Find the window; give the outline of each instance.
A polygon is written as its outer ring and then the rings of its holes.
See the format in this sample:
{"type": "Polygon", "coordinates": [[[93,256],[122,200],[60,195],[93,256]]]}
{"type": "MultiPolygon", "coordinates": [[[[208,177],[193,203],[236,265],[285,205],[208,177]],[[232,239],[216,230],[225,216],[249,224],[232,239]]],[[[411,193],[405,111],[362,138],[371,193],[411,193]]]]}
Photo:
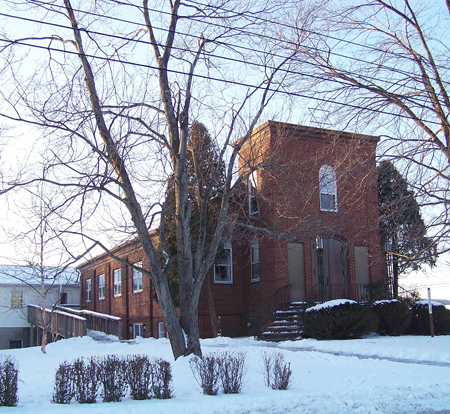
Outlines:
{"type": "Polygon", "coordinates": [[[158,322],[158,338],[165,338],[165,335],[164,322],[158,322]]]}
{"type": "Polygon", "coordinates": [[[337,191],[336,174],[334,170],[330,165],[324,165],[320,168],[319,175],[320,203],[320,211],[337,211],[337,191]]]}
{"type": "Polygon", "coordinates": [[[10,342],[10,349],[18,349],[23,347],[23,341],[20,339],[11,339],[10,342]]]}
{"type": "Polygon", "coordinates": [[[117,269],[113,271],[114,285],[114,296],[120,296],[121,294],[121,269],[117,269]]]}
{"type": "Polygon", "coordinates": [[[233,280],[232,279],[232,252],[231,243],[227,242],[220,248],[216,259],[216,263],[214,267],[214,283],[226,283],[231,284],[233,280]]]}
{"type": "Polygon", "coordinates": [[[21,291],[12,291],[11,294],[11,308],[22,308],[23,306],[23,292],[21,291]]]}
{"type": "Polygon", "coordinates": [[[86,282],[85,286],[86,290],[86,302],[90,302],[91,300],[91,279],[87,279],[86,282]]]}
{"type": "Polygon", "coordinates": [[[258,210],[257,193],[257,172],[253,171],[249,177],[248,182],[249,204],[249,213],[250,215],[254,215],[258,214],[259,208],[258,210]]]}
{"type": "Polygon", "coordinates": [[[256,281],[260,280],[259,267],[259,245],[255,244],[250,247],[251,265],[251,281],[256,281]]]}
{"type": "Polygon", "coordinates": [[[101,300],[105,298],[105,275],[103,274],[98,276],[98,289],[99,299],[101,300]]]}
{"type": "MultiPolygon", "coordinates": [[[[142,273],[139,271],[133,268],[133,292],[141,292],[143,288],[142,279],[142,273]]],[[[142,261],[135,263],[134,266],[142,268],[142,261]]]]}
{"type": "Polygon", "coordinates": [[[138,337],[143,337],[144,328],[144,324],[142,323],[136,323],[134,324],[133,325],[133,337],[134,339],[138,337]]]}
{"type": "Polygon", "coordinates": [[[62,292],[60,296],[60,305],[64,305],[68,304],[68,293],[66,292],[62,292]]]}

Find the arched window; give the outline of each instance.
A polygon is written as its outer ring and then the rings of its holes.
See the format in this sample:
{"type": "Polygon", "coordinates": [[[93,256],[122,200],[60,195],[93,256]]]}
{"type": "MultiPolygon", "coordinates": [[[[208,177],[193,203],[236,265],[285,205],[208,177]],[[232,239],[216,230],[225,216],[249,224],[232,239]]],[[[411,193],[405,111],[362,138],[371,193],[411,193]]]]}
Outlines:
{"type": "Polygon", "coordinates": [[[249,204],[249,214],[252,215],[257,215],[259,210],[258,207],[257,194],[258,188],[257,175],[257,171],[253,171],[250,175],[248,181],[249,204]]]}
{"type": "Polygon", "coordinates": [[[320,203],[320,211],[337,211],[337,191],[336,174],[334,170],[330,165],[324,165],[320,168],[319,175],[320,203]]]}

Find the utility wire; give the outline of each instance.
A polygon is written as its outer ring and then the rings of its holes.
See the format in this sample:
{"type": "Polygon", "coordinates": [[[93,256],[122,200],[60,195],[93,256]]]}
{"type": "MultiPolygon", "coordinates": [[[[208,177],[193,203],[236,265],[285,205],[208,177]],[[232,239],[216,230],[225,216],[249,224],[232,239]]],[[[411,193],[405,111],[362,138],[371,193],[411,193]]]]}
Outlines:
{"type": "MultiPolygon", "coordinates": [[[[350,86],[344,81],[336,78],[328,79],[318,75],[314,75],[310,73],[301,73],[297,71],[281,68],[280,71],[289,74],[299,75],[321,81],[327,80],[330,82],[338,84],[341,86],[350,86]]],[[[153,45],[151,42],[138,39],[132,39],[122,36],[84,29],[81,29],[88,34],[94,34],[122,40],[135,42],[147,45],[153,45]]],[[[71,30],[70,26],[60,24],[41,21],[34,19],[0,13],[0,16],[47,25],[54,27],[71,30]]],[[[429,101],[427,97],[411,95],[408,97],[402,96],[402,98],[415,105],[423,106],[429,101]]],[[[242,63],[240,59],[230,57],[226,57],[218,55],[205,51],[205,55],[231,62],[242,63]]],[[[311,65],[314,67],[319,67],[323,66],[308,62],[294,57],[292,61],[307,65],[311,65]]],[[[247,65],[266,69],[268,66],[254,62],[245,62],[247,65]]],[[[236,46],[239,48],[249,51],[264,53],[263,51],[248,47],[242,46],[236,46]]],[[[383,83],[393,86],[398,86],[398,82],[391,82],[383,79],[383,83]]],[[[173,46],[173,49],[184,52],[190,52],[190,49],[184,49],[179,47],[173,46]]],[[[273,53],[268,53],[269,56],[281,58],[285,59],[287,57],[273,53]]],[[[225,47],[230,47],[230,45],[223,42],[214,42],[225,47]]],[[[363,81],[372,83],[372,79],[367,78],[363,81]]],[[[196,37],[192,35],[179,33],[183,35],[196,37]]],[[[167,30],[165,29],[157,28],[160,30],[167,30]]]]}
{"type": "MultiPolygon", "coordinates": [[[[52,26],[67,29],[72,29],[71,27],[59,24],[39,21],[32,19],[0,13],[0,14],[6,17],[38,23],[43,23],[52,26]]],[[[258,86],[248,84],[239,82],[210,77],[194,74],[194,77],[200,77],[212,80],[234,84],[257,89],[258,86]]],[[[84,29],[87,34],[95,34],[117,38],[128,41],[130,40],[147,44],[153,43],[136,39],[131,39],[121,36],[91,31],[84,29]]],[[[360,109],[359,106],[338,102],[328,99],[309,97],[311,99],[318,101],[337,104],[343,106],[360,109]]],[[[282,69],[280,70],[286,73],[299,75],[321,80],[326,80],[320,76],[296,72],[297,71],[282,69]]],[[[366,108],[370,111],[410,119],[410,117],[396,113],[383,111],[372,108],[366,108]]],[[[123,63],[129,65],[142,66],[154,69],[159,69],[148,65],[141,65],[131,62],[127,62],[119,59],[103,58],[111,61],[123,63]]],[[[240,59],[215,55],[210,52],[209,56],[220,58],[229,61],[241,63],[240,59]]],[[[276,90],[276,91],[281,93],[304,98],[308,98],[308,96],[292,92],[276,90]]],[[[422,105],[427,101],[422,98],[413,100],[409,98],[409,102],[416,105],[422,105]]],[[[253,62],[245,62],[249,65],[266,68],[267,66],[253,62]]],[[[31,47],[42,47],[18,41],[16,42],[31,47]]],[[[62,51],[58,49],[45,47],[45,49],[59,51],[57,52],[70,53],[67,51],[62,51]]],[[[346,87],[346,83],[332,79],[332,81],[346,87]]],[[[177,71],[171,70],[171,72],[187,75],[187,73],[182,71],[177,71]]],[[[99,56],[88,55],[94,59],[99,59],[99,56]]],[[[176,48],[175,49],[186,52],[188,49],[176,48]]],[[[438,122],[429,121],[429,122],[439,126],[438,122]]],[[[296,60],[302,63],[306,63],[298,59],[296,60]]],[[[223,45],[228,46],[227,44],[221,42],[223,45]]],[[[126,21],[134,24],[134,22],[126,21]]],[[[271,92],[275,90],[269,89],[271,92]]]]}
{"type": "MultiPolygon", "coordinates": [[[[398,73],[404,76],[411,76],[410,72],[402,70],[381,64],[372,62],[356,57],[338,53],[330,50],[323,50],[303,45],[304,48],[318,51],[324,53],[358,62],[376,66],[377,69],[384,68],[390,72],[398,73]]],[[[300,30],[307,33],[335,40],[341,43],[347,43],[353,46],[365,48],[387,54],[390,54],[397,57],[399,55],[394,52],[389,51],[338,38],[306,29],[299,29],[291,25],[284,23],[277,22],[278,25],[292,29],[300,30]]],[[[287,44],[296,47],[297,43],[276,38],[260,33],[250,32],[240,29],[230,27],[213,22],[209,22],[207,25],[238,32],[242,34],[256,36],[260,38],[271,40],[287,44]]],[[[82,9],[72,9],[75,11],[97,17],[105,18],[138,26],[142,26],[142,23],[108,16],[103,16],[96,13],[80,10],[82,9]]],[[[215,42],[226,46],[244,50],[259,51],[253,48],[247,48],[242,45],[228,44],[224,42],[215,42]]],[[[117,0],[110,0],[119,5],[136,8],[143,14],[142,7],[117,0]]],[[[149,11],[169,16],[171,16],[170,12],[159,10],[152,8],[148,8],[149,11]]],[[[251,15],[252,19],[260,20],[272,24],[274,23],[266,19],[251,15]]],[[[197,39],[197,36],[186,33],[178,32],[179,34],[197,39]]],[[[228,13],[235,13],[234,11],[225,9],[222,7],[216,7],[216,9],[222,10],[228,13]]],[[[192,3],[206,7],[211,6],[190,0],[192,3]]],[[[53,5],[54,7],[66,10],[63,5],[53,5]]],[[[169,32],[167,28],[154,27],[162,31],[169,32]]],[[[204,21],[192,16],[192,20],[203,22],[204,21]]],[[[436,65],[442,69],[447,69],[447,67],[436,65]]],[[[41,1],[34,1],[36,3],[47,4],[41,1]]],[[[245,16],[248,13],[244,12],[239,15],[245,16]]]]}
{"type": "MultiPolygon", "coordinates": [[[[280,71],[287,74],[296,75],[322,81],[328,80],[330,82],[343,86],[347,86],[349,84],[338,78],[326,79],[321,76],[308,73],[303,73],[290,69],[281,68],[280,71]]],[[[130,41],[135,43],[154,46],[152,42],[145,40],[130,38],[132,39],[123,36],[90,30],[81,29],[89,35],[93,34],[126,41],[130,41]]],[[[72,30],[71,26],[47,22],[41,21],[35,19],[1,13],[0,16],[41,24],[47,25],[58,28],[72,30]]],[[[243,63],[241,59],[234,58],[229,56],[227,57],[204,51],[205,55],[230,62],[243,63]]],[[[413,100],[412,96],[410,97],[402,97],[406,100],[417,105],[424,105],[429,100],[425,97],[421,96],[415,96],[413,100]]],[[[306,65],[311,65],[314,67],[323,67],[323,66],[293,57],[291,61],[306,65]]],[[[248,61],[244,64],[263,69],[267,69],[267,65],[254,62],[248,61]]],[[[239,48],[249,51],[263,53],[267,52],[244,46],[239,46],[239,48]]],[[[268,52],[268,56],[275,57],[282,59],[286,59],[286,56],[268,52]]],[[[173,49],[183,52],[190,52],[190,50],[188,49],[175,46],[172,46],[173,49]]],[[[392,82],[384,80],[385,83],[394,86],[398,86],[397,82],[392,82]]],[[[229,45],[223,42],[214,42],[227,48],[229,45]]],[[[363,79],[367,82],[372,82],[372,79],[363,79]]],[[[183,35],[187,35],[189,34],[179,33],[183,35]]],[[[193,35],[188,35],[193,37],[193,35]]]]}
{"type": "MultiPolygon", "coordinates": [[[[266,90],[272,92],[295,97],[309,99],[320,102],[329,103],[360,110],[362,109],[360,106],[347,103],[344,103],[314,96],[310,96],[273,88],[230,80],[213,77],[194,73],[191,77],[212,81],[249,88],[256,90],[266,90]]],[[[107,62],[112,62],[117,63],[150,69],[159,70],[163,70],[169,73],[179,74],[187,76],[191,74],[187,72],[167,68],[163,69],[156,66],[145,64],[141,64],[134,62],[129,62],[122,59],[117,59],[109,57],[102,57],[88,54],[84,54],[86,57],[107,62]]],[[[41,46],[20,41],[15,41],[14,43],[33,48],[62,53],[71,55],[78,56],[78,52],[74,51],[63,50],[48,46],[41,46]]],[[[364,110],[380,114],[393,116],[406,119],[411,119],[409,116],[401,114],[379,110],[374,108],[364,108],[364,110]]],[[[427,121],[428,124],[440,125],[438,122],[432,121],[427,121]]]]}

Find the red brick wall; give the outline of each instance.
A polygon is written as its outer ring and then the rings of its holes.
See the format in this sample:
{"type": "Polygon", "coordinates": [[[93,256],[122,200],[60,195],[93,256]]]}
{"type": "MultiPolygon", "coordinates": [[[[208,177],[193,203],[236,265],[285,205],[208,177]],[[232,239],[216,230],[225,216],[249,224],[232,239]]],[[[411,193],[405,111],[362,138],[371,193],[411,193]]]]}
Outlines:
{"type": "MultiPolygon", "coordinates": [[[[371,261],[370,272],[371,282],[386,277],[386,267],[377,227],[378,209],[378,200],[375,163],[376,138],[333,131],[321,130],[271,122],[267,122],[256,130],[251,141],[244,145],[240,153],[239,168],[242,172],[263,161],[263,168],[258,170],[258,188],[259,218],[266,223],[271,235],[264,231],[254,233],[236,229],[233,244],[233,284],[215,284],[212,269],[209,276],[216,314],[220,320],[221,334],[228,336],[248,335],[250,331],[248,325],[252,313],[279,288],[289,283],[287,245],[288,241],[304,244],[304,264],[306,296],[310,295],[313,289],[311,242],[317,235],[340,236],[348,242],[348,266],[350,283],[356,283],[354,246],[368,246],[371,261]],[[337,174],[338,212],[320,211],[318,182],[320,167],[325,164],[331,165],[337,174]],[[251,282],[250,249],[251,240],[256,236],[259,241],[260,253],[260,281],[251,282]]],[[[132,270],[111,260],[107,257],[102,256],[80,267],[83,284],[82,300],[85,304],[85,279],[92,278],[92,302],[85,305],[89,309],[122,317],[123,338],[131,338],[130,323],[146,323],[145,336],[158,336],[157,323],[163,320],[161,310],[151,294],[150,278],[143,276],[143,293],[132,293],[132,270]],[[113,269],[122,266],[122,296],[113,298],[113,269]],[[98,277],[103,271],[106,277],[105,300],[98,301],[98,277]]],[[[206,291],[204,287],[199,307],[199,329],[202,337],[212,336],[206,291]]],[[[126,245],[121,255],[132,262],[142,260],[143,254],[138,248],[129,252],[126,245]]]]}

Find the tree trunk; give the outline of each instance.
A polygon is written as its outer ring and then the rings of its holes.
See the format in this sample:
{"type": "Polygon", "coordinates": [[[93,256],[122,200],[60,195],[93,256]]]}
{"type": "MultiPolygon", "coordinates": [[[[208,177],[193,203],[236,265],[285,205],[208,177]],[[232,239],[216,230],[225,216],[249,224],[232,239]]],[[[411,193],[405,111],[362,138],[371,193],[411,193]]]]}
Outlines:
{"type": "Polygon", "coordinates": [[[217,316],[215,309],[214,299],[213,296],[211,286],[210,278],[207,276],[206,280],[207,294],[208,306],[210,317],[211,325],[214,337],[217,337],[219,333],[219,326],[217,316]]]}

